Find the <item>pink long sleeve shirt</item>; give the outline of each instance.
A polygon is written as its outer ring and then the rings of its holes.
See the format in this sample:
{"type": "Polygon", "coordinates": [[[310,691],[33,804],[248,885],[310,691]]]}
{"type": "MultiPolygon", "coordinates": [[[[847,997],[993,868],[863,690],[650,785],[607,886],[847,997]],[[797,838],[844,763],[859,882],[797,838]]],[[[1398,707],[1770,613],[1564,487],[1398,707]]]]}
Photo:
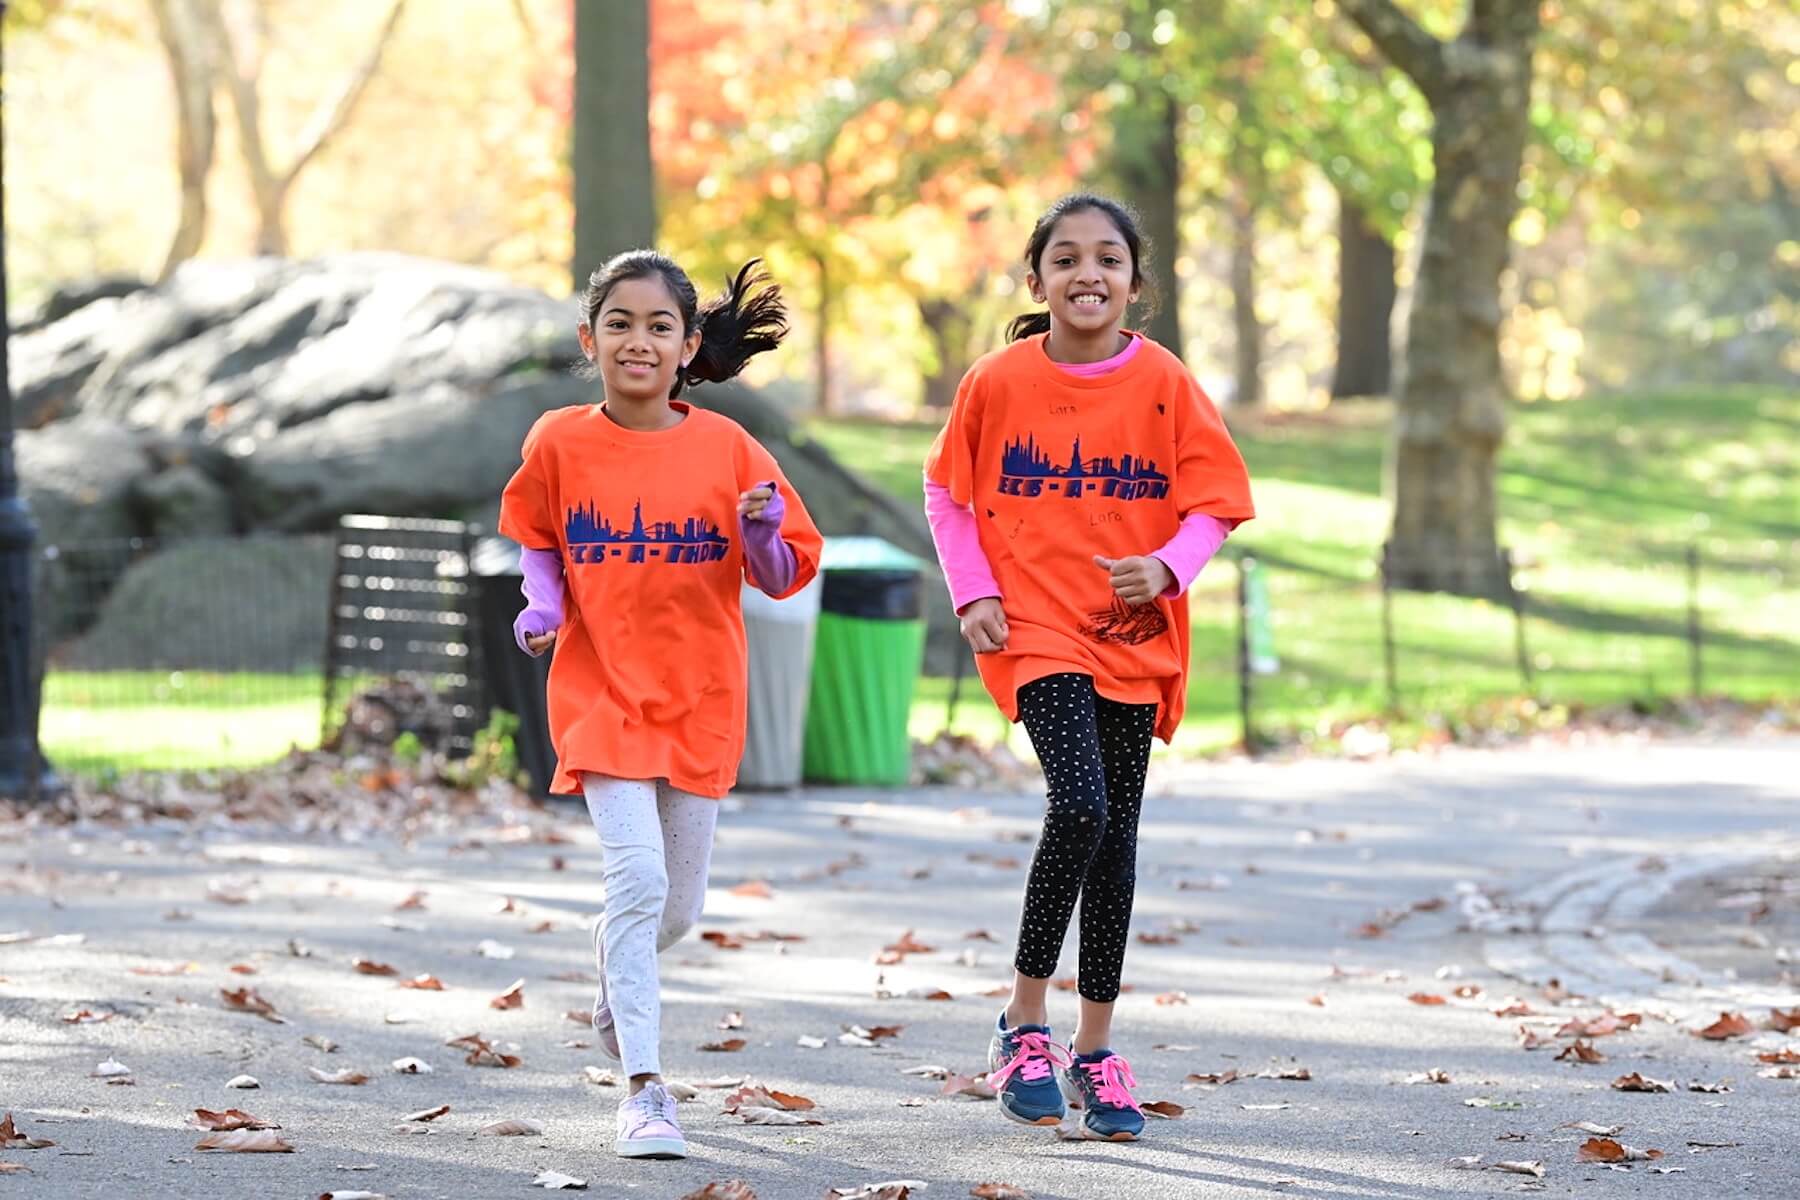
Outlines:
{"type": "MultiPolygon", "coordinates": [[[[925,512],[956,612],[979,599],[1002,596],[981,546],[973,510],[955,502],[946,488],[929,480],[925,482],[925,512]]],[[[1152,555],[1168,566],[1174,581],[1162,595],[1172,598],[1183,594],[1223,544],[1232,526],[1208,513],[1192,513],[1183,520],[1177,533],[1152,555]]],[[[1108,359],[1086,364],[1056,364],[1062,370],[1074,376],[1101,376],[1126,364],[1138,351],[1142,338],[1134,334],[1125,349],[1108,359]]]]}

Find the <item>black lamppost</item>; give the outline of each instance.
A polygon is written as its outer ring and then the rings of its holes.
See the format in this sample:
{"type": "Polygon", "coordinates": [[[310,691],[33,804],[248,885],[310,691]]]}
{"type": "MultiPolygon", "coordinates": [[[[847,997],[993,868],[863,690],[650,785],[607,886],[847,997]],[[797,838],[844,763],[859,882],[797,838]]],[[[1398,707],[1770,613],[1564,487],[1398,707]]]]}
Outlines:
{"type": "MultiPolygon", "coordinates": [[[[13,417],[7,348],[10,332],[6,309],[4,202],[4,142],[3,53],[0,49],[0,796],[34,795],[51,782],[37,748],[37,727],[40,697],[33,667],[31,624],[31,557],[36,531],[19,488],[13,453],[13,417]]],[[[6,2],[0,0],[0,31],[4,28],[6,2]]]]}

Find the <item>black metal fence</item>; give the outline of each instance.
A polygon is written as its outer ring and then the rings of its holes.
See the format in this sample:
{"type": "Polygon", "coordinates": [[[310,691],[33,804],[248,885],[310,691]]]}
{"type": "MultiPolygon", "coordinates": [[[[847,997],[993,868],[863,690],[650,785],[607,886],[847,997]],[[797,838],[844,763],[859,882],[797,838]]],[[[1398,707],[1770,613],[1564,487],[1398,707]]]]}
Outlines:
{"type": "MultiPolygon", "coordinates": [[[[455,753],[487,719],[487,697],[517,709],[543,676],[510,650],[509,603],[516,608],[516,575],[486,580],[468,529],[457,523],[355,518],[337,535],[114,542],[42,548],[35,571],[37,654],[45,675],[40,740],[54,767],[65,773],[248,765],[347,734],[386,742],[406,733],[455,753]]],[[[1301,562],[1251,550],[1209,567],[1189,597],[1193,622],[1188,717],[1177,747],[1200,750],[1273,736],[1300,739],[1376,713],[1457,713],[1500,696],[1543,705],[1655,700],[1702,694],[1757,700],[1800,698],[1800,567],[1778,552],[1750,556],[1680,546],[1597,560],[1511,564],[1512,588],[1489,600],[1387,588],[1378,565],[1351,553],[1301,562]]],[[[973,678],[923,681],[912,731],[927,737],[947,722],[999,734],[1003,725],[973,678]]]]}

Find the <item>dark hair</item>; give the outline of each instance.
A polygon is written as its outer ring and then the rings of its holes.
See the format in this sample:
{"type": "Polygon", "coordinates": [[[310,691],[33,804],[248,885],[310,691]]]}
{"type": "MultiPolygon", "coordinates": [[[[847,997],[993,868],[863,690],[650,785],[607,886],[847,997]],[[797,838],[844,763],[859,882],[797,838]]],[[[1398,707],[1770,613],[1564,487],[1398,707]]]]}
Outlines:
{"type": "MultiPolygon", "coordinates": [[[[1144,296],[1142,312],[1146,317],[1154,313],[1157,306],[1157,294],[1153,282],[1148,279],[1147,265],[1149,252],[1139,228],[1137,214],[1128,206],[1105,196],[1082,192],[1065,195],[1052,204],[1038,219],[1029,238],[1024,260],[1031,271],[1041,276],[1040,261],[1056,226],[1063,217],[1084,211],[1100,211],[1114,224],[1129,249],[1132,259],[1132,284],[1144,296]]],[[[1049,312],[1044,311],[1018,315],[1008,326],[1008,341],[1015,341],[1049,331],[1051,323],[1049,312]]]]}
{"type": "Polygon", "coordinates": [[[581,298],[583,321],[591,331],[609,292],[622,281],[658,276],[674,298],[682,317],[684,338],[699,329],[703,337],[693,361],[678,370],[669,398],[677,397],[688,383],[721,382],[737,375],[754,355],[776,348],[789,330],[779,287],[772,283],[759,258],[748,261],[727,283],[721,295],[701,306],[695,287],[684,269],[663,254],[645,249],[618,254],[592,273],[581,298]]]}

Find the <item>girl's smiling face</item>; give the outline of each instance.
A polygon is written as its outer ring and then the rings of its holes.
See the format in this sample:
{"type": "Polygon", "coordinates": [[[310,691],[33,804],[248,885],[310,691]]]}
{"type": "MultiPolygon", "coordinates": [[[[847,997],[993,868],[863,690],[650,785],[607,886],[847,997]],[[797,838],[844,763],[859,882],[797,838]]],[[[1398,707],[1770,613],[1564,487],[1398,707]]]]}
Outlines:
{"type": "Polygon", "coordinates": [[[700,343],[701,333],[686,334],[678,302],[660,277],[653,275],[622,280],[609,290],[591,324],[578,328],[583,352],[598,368],[608,398],[631,402],[666,400],[673,389],[677,368],[690,362],[700,343]]]}
{"type": "Polygon", "coordinates": [[[1041,255],[1026,278],[1033,299],[1047,304],[1053,323],[1081,336],[1092,337],[1122,327],[1128,306],[1137,299],[1139,275],[1133,255],[1120,230],[1103,211],[1089,208],[1069,213],[1058,220],[1041,255]]]}

